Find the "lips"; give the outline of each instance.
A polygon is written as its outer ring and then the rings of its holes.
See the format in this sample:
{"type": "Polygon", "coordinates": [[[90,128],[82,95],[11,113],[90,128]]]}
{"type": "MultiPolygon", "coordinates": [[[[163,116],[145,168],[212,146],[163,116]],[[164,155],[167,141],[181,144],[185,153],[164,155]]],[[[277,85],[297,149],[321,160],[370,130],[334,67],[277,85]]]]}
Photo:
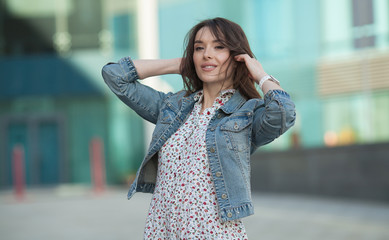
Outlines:
{"type": "Polygon", "coordinates": [[[209,63],[206,63],[201,65],[201,69],[204,71],[213,71],[217,66],[217,65],[209,63]]]}

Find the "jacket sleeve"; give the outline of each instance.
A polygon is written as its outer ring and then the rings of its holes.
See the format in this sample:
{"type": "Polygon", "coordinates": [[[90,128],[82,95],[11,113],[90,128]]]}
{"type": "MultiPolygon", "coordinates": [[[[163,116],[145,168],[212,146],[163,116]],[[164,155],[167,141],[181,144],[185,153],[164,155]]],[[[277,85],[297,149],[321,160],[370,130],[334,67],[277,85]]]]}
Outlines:
{"type": "Polygon", "coordinates": [[[102,68],[102,75],[105,82],[115,95],[116,94],[119,98],[119,99],[127,105],[143,118],[155,124],[157,121],[160,109],[164,99],[169,95],[151,88],[142,84],[137,81],[139,78],[135,67],[130,57],[126,57],[121,59],[118,63],[109,63],[102,68]]]}
{"type": "Polygon", "coordinates": [[[296,116],[295,110],[295,106],[290,98],[289,94],[284,91],[280,90],[270,90],[264,97],[263,103],[257,107],[254,111],[253,134],[252,138],[252,142],[256,148],[271,142],[275,139],[281,135],[294,125],[295,120],[296,116]]]}

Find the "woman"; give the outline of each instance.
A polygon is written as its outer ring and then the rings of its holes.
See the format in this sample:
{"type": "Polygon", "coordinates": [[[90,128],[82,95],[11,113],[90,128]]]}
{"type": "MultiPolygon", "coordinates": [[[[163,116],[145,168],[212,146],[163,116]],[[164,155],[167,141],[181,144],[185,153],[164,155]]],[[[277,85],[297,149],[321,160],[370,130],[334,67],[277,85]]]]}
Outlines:
{"type": "Polygon", "coordinates": [[[191,29],[187,36],[187,45],[183,58],[163,60],[131,60],[128,56],[115,63],[106,64],[103,69],[103,78],[114,93],[125,103],[145,119],[156,125],[147,154],[128,193],[128,199],[136,192],[144,192],[153,193],[144,234],[145,239],[248,239],[244,227],[240,219],[253,214],[250,186],[250,155],[260,146],[271,142],[293,125],[295,118],[294,105],[289,96],[280,86],[278,81],[266,73],[251,51],[246,37],[240,26],[226,19],[217,18],[202,21],[191,29]],[[136,80],[163,74],[181,74],[186,90],[175,93],[162,93],[141,84],[136,80]],[[264,96],[263,100],[255,87],[255,83],[259,84],[264,96]]]}

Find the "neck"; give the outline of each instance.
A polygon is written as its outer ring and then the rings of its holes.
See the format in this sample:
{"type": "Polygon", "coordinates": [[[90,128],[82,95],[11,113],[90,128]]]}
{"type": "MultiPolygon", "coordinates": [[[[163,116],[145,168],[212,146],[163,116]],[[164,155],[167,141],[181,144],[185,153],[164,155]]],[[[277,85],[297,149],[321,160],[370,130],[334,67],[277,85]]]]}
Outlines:
{"type": "Polygon", "coordinates": [[[232,86],[226,86],[222,88],[220,85],[216,86],[213,86],[208,84],[204,84],[203,87],[203,94],[202,107],[201,111],[202,111],[212,106],[215,100],[219,95],[222,90],[224,90],[232,88],[232,86]]]}

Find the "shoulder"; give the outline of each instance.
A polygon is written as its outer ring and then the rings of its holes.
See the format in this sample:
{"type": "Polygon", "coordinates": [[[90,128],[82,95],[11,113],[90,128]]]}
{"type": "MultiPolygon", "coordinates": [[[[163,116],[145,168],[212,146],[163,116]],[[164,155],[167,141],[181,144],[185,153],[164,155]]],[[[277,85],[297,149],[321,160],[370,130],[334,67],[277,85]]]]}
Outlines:
{"type": "Polygon", "coordinates": [[[237,109],[233,112],[235,113],[242,112],[249,112],[253,113],[259,108],[260,108],[264,106],[264,100],[259,98],[253,98],[251,99],[245,100],[243,104],[237,109]]]}
{"type": "Polygon", "coordinates": [[[194,94],[187,96],[186,97],[187,93],[185,90],[183,90],[173,93],[171,92],[167,94],[165,99],[164,100],[164,105],[166,105],[171,108],[176,109],[176,110],[181,109],[181,107],[184,103],[188,103],[194,102],[194,98],[193,96],[194,94]]]}
{"type": "Polygon", "coordinates": [[[168,93],[166,98],[165,101],[172,103],[178,102],[185,97],[186,93],[186,91],[182,90],[181,91],[175,92],[170,92],[168,93]]]}

